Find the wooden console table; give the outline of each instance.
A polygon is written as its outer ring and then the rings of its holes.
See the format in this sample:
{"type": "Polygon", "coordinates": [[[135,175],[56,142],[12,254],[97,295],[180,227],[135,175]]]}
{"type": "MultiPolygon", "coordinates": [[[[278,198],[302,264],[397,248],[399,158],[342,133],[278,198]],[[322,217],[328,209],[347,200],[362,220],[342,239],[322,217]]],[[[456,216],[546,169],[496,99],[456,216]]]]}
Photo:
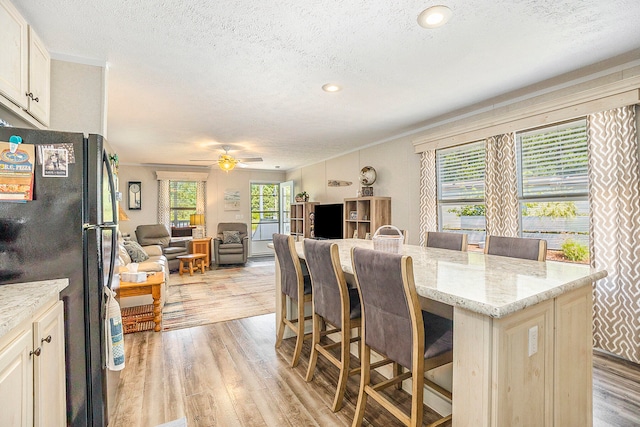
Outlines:
{"type": "Polygon", "coordinates": [[[199,253],[207,255],[204,260],[205,268],[210,270],[211,260],[211,247],[212,237],[205,237],[203,238],[195,238],[192,240],[191,251],[192,254],[196,254],[199,253]]]}
{"type": "Polygon", "coordinates": [[[161,301],[161,291],[164,281],[164,272],[155,272],[147,277],[146,282],[132,282],[120,281],[119,289],[117,291],[118,297],[124,297],[137,296],[151,294],[153,298],[154,316],[153,320],[155,325],[154,331],[159,332],[161,329],[162,318],[161,301]]]}

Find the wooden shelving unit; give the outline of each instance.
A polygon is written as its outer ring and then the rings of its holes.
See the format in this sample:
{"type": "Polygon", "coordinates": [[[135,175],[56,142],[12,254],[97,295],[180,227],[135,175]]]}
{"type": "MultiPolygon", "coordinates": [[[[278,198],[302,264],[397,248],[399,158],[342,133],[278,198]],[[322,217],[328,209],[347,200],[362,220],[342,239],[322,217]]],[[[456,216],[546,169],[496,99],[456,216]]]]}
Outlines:
{"type": "Polygon", "coordinates": [[[344,229],[344,238],[353,238],[357,229],[357,238],[364,239],[367,233],[370,233],[372,238],[375,232],[380,226],[391,224],[391,197],[374,197],[365,197],[344,199],[344,214],[345,218],[344,229]]]}
{"type": "Polygon", "coordinates": [[[292,203],[290,213],[290,234],[296,237],[297,240],[299,236],[305,238],[311,237],[311,232],[313,228],[312,218],[310,218],[310,214],[315,212],[315,206],[319,202],[303,202],[299,203],[292,203]]]}

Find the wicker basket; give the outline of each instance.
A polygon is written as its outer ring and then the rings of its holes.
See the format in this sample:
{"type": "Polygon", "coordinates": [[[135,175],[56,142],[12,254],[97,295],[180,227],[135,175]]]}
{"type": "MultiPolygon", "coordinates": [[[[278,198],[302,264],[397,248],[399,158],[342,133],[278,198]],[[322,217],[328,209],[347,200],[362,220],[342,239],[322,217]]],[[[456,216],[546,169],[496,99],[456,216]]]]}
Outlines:
{"type": "Polygon", "coordinates": [[[377,229],[372,239],[374,250],[376,250],[393,253],[402,253],[404,237],[401,231],[397,227],[390,225],[383,225],[377,229]],[[395,230],[398,234],[381,234],[381,230],[388,229],[395,230]]]}

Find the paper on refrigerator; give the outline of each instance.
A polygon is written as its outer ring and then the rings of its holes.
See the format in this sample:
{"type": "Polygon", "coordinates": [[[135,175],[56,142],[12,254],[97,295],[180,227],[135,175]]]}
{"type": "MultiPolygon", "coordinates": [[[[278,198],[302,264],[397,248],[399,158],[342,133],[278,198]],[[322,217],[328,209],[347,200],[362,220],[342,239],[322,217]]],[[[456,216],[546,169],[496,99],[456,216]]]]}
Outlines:
{"type": "Polygon", "coordinates": [[[34,145],[30,144],[19,144],[17,149],[12,152],[10,142],[0,142],[0,201],[23,202],[33,200],[34,169],[35,161],[35,152],[34,145]]]}

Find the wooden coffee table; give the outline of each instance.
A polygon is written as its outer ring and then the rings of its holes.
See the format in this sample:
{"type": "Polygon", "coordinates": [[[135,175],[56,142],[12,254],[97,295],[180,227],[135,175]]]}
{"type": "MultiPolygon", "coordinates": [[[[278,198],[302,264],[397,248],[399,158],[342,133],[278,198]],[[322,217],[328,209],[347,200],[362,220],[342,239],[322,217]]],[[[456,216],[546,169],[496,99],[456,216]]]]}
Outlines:
{"type": "Polygon", "coordinates": [[[182,276],[185,271],[189,271],[190,275],[193,276],[194,266],[194,262],[196,266],[196,269],[200,269],[202,274],[206,273],[205,272],[205,260],[207,255],[202,253],[192,253],[194,254],[182,255],[175,257],[180,260],[179,273],[182,276]],[[188,263],[188,270],[184,266],[184,262],[188,263]]]}
{"type": "Polygon", "coordinates": [[[147,276],[147,280],[144,282],[132,282],[120,281],[120,285],[117,294],[121,297],[137,296],[151,294],[153,298],[153,310],[154,316],[153,320],[155,325],[154,330],[157,332],[161,330],[162,317],[161,302],[161,291],[164,280],[164,272],[156,272],[147,276]]]}

